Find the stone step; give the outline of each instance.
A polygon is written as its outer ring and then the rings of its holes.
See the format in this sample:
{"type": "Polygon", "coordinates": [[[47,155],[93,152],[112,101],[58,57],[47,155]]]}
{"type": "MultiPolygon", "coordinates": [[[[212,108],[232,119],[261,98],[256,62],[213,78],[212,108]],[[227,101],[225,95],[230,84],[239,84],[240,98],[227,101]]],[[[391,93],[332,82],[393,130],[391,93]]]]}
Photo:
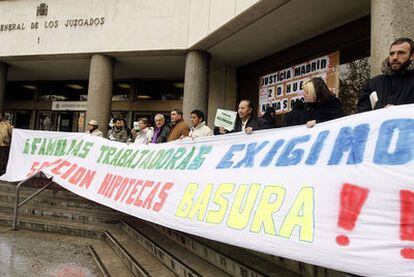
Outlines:
{"type": "MultiPolygon", "coordinates": [[[[81,248],[87,247],[92,257],[101,276],[105,277],[110,276],[120,276],[131,277],[133,276],[109,245],[103,240],[84,238],[77,236],[72,236],[53,233],[36,232],[31,230],[26,230],[20,229],[18,232],[10,230],[10,226],[6,227],[0,226],[0,233],[11,233],[16,234],[15,236],[31,238],[36,241],[39,240],[58,241],[62,244],[77,245],[81,248]],[[106,276],[102,269],[102,266],[107,273],[106,276]]],[[[9,276],[3,272],[0,267],[0,276],[9,276]]],[[[66,256],[66,253],[62,252],[62,255],[66,256]]],[[[11,253],[11,255],[16,255],[16,253],[11,253]]],[[[11,264],[12,267],[17,265],[11,264]]],[[[36,260],[32,261],[36,263],[36,260]]],[[[32,274],[31,276],[36,276],[32,274]]]]}
{"type": "Polygon", "coordinates": [[[127,266],[130,270],[136,276],[159,276],[172,277],[176,275],[172,272],[153,256],[141,245],[138,243],[133,241],[130,236],[121,230],[111,230],[110,232],[106,232],[106,241],[113,249],[127,266]]]}
{"type": "Polygon", "coordinates": [[[116,277],[119,276],[126,277],[130,277],[134,276],[129,269],[123,262],[121,259],[108,244],[104,241],[100,241],[92,245],[95,251],[97,256],[100,260],[107,271],[108,276],[102,273],[100,275],[104,277],[109,276],[116,277]]]}
{"type": "Polygon", "coordinates": [[[187,234],[152,223],[142,221],[142,224],[146,224],[158,232],[179,244],[195,254],[225,271],[231,275],[236,276],[249,276],[254,277],[265,276],[280,277],[278,276],[295,277],[302,275],[287,269],[284,267],[261,258],[253,254],[249,250],[205,239],[187,234]]]}
{"type": "MultiPolygon", "coordinates": [[[[119,263],[121,260],[131,275],[114,274],[123,271],[122,267],[115,267],[115,269],[107,269],[111,276],[138,276],[142,277],[157,276],[176,276],[139,244],[132,239],[129,235],[125,233],[120,229],[118,224],[87,224],[75,222],[69,222],[63,219],[40,218],[36,218],[29,216],[19,216],[19,223],[18,228],[41,232],[45,232],[82,237],[87,238],[99,239],[111,248],[112,254],[108,253],[108,250],[102,249],[102,247],[94,247],[96,253],[106,268],[108,263],[113,262],[115,255],[119,263]]],[[[11,216],[8,214],[0,213],[0,225],[11,226],[12,224],[11,216]]]]}
{"type": "Polygon", "coordinates": [[[93,245],[88,244],[87,247],[91,256],[95,263],[98,269],[99,273],[101,277],[110,277],[110,274],[107,268],[102,261],[102,260],[97,253],[93,245]]]}
{"type": "MultiPolygon", "coordinates": [[[[55,183],[48,188],[41,192],[49,197],[55,196],[53,197],[60,197],[68,199],[72,199],[81,198],[77,195],[55,183]]],[[[27,184],[22,185],[20,189],[20,193],[32,193],[36,191],[40,188],[47,184],[50,181],[44,180],[36,179],[27,184]]],[[[17,183],[12,183],[8,182],[0,181],[0,192],[15,193],[16,189],[17,183]]]]}
{"type": "Polygon", "coordinates": [[[184,276],[182,277],[193,276],[202,276],[192,268],[174,256],[166,250],[159,246],[157,242],[150,239],[137,229],[128,224],[129,223],[124,222],[122,229],[129,234],[129,238],[133,238],[148,251],[164,264],[167,267],[178,276],[184,276]]]}
{"type": "MultiPolygon", "coordinates": [[[[28,216],[32,216],[34,219],[40,217],[47,217],[55,219],[58,218],[65,219],[71,222],[90,223],[99,223],[114,224],[119,223],[119,218],[115,215],[108,215],[96,213],[93,211],[77,211],[64,209],[52,208],[34,204],[35,205],[29,205],[30,202],[17,209],[19,216],[24,215],[28,216]]],[[[11,216],[13,215],[14,205],[7,203],[0,203],[0,213],[8,214],[11,216]]]]}
{"type": "Polygon", "coordinates": [[[121,228],[137,241],[141,243],[144,247],[168,267],[172,270],[177,266],[181,269],[174,272],[180,276],[203,276],[207,277],[226,276],[231,276],[231,275],[223,271],[196,255],[190,252],[184,247],[164,236],[160,236],[160,234],[146,224],[142,224],[142,221],[131,217],[121,224],[121,228]]]}
{"type": "MultiPolygon", "coordinates": [[[[91,209],[99,210],[103,212],[111,213],[115,213],[115,210],[92,201],[82,197],[74,198],[57,197],[57,196],[47,194],[46,195],[44,191],[29,201],[32,203],[47,205],[54,207],[55,206],[66,208],[70,209],[70,208],[86,210],[93,210],[91,209]]],[[[15,193],[9,192],[0,192],[0,203],[15,203],[15,193]]],[[[27,193],[20,193],[20,198],[19,196],[20,201],[26,199],[31,194],[27,193]]]]}
{"type": "MultiPolygon", "coordinates": [[[[22,229],[35,231],[49,233],[54,233],[58,234],[76,236],[86,238],[101,239],[101,240],[105,238],[105,229],[112,228],[119,225],[114,224],[88,224],[76,222],[68,222],[67,220],[59,218],[51,218],[37,217],[35,218],[31,216],[20,215],[18,218],[18,229],[22,229]]],[[[13,221],[11,214],[0,213],[0,225],[5,226],[12,226],[13,221]]]]}

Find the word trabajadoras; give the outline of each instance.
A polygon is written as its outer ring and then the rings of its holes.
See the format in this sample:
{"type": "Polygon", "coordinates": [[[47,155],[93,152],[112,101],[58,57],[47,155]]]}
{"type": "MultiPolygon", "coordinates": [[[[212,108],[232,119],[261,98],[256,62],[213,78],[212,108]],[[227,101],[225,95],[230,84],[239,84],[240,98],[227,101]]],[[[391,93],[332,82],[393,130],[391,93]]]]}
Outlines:
{"type": "Polygon", "coordinates": [[[175,213],[176,217],[218,225],[225,224],[230,228],[238,230],[247,230],[253,233],[259,233],[291,239],[296,228],[298,232],[298,240],[312,243],[314,235],[314,189],[311,187],[302,187],[293,200],[288,200],[286,187],[276,185],[271,185],[263,186],[260,184],[245,184],[237,185],[233,183],[223,183],[216,186],[213,184],[207,184],[202,190],[198,184],[190,183],[187,187],[175,213]]]}

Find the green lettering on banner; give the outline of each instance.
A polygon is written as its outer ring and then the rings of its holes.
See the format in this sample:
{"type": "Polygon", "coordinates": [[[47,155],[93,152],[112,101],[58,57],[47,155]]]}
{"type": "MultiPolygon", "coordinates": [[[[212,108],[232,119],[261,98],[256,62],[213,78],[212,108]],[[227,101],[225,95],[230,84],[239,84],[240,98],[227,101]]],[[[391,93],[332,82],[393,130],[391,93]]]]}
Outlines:
{"type": "Polygon", "coordinates": [[[205,156],[206,155],[212,151],[212,146],[201,146],[201,147],[197,156],[193,159],[192,163],[188,166],[188,169],[192,170],[196,170],[199,169],[205,160],[206,159],[205,156]]]}
{"type": "Polygon", "coordinates": [[[119,160],[118,161],[116,165],[117,166],[124,167],[126,162],[127,162],[127,160],[130,156],[132,154],[133,150],[129,149],[127,149],[123,154],[119,160]]]}
{"type": "Polygon", "coordinates": [[[168,149],[165,153],[163,157],[159,160],[155,166],[155,169],[160,169],[164,167],[165,165],[169,160],[173,154],[174,153],[174,149],[168,149]]]}
{"type": "Polygon", "coordinates": [[[123,153],[125,149],[122,149],[118,150],[116,154],[115,154],[113,158],[109,164],[111,165],[115,165],[119,162],[118,161],[123,153]]]}
{"type": "Polygon", "coordinates": [[[184,147],[183,149],[182,147],[176,150],[174,154],[164,168],[165,169],[174,169],[175,165],[175,162],[180,159],[184,155],[186,151],[184,147]]]}
{"type": "Polygon", "coordinates": [[[139,164],[138,168],[143,169],[145,169],[147,166],[153,155],[155,151],[151,151],[149,155],[147,155],[145,159],[139,164]]]}
{"type": "Polygon", "coordinates": [[[143,150],[140,152],[140,156],[137,162],[130,167],[132,168],[136,168],[146,154],[149,153],[149,150],[143,150]]]}
{"type": "Polygon", "coordinates": [[[38,152],[38,155],[44,155],[46,154],[47,142],[48,140],[47,139],[43,139],[42,142],[41,146],[38,152]]]}
{"type": "Polygon", "coordinates": [[[152,160],[147,167],[147,169],[154,169],[154,168],[159,162],[159,161],[163,159],[165,152],[165,150],[164,149],[160,149],[162,150],[158,151],[156,155],[152,160]]]}
{"type": "Polygon", "coordinates": [[[191,159],[195,151],[195,147],[192,147],[192,148],[190,152],[181,162],[175,169],[185,170],[191,159]]]}
{"type": "Polygon", "coordinates": [[[132,165],[132,163],[140,151],[141,150],[136,150],[129,158],[127,162],[125,163],[125,167],[129,168],[133,168],[132,165]]]}
{"type": "Polygon", "coordinates": [[[30,143],[30,139],[26,139],[24,148],[23,153],[25,154],[29,154],[30,143]]]}
{"type": "Polygon", "coordinates": [[[53,155],[54,152],[56,147],[57,141],[57,140],[52,139],[50,140],[49,140],[46,151],[46,155],[50,156],[53,155]]]}
{"type": "MultiPolygon", "coordinates": [[[[63,156],[65,155],[65,151],[67,144],[68,143],[66,139],[62,139],[58,141],[58,145],[56,150],[58,153],[57,155],[59,156],[63,156]]],[[[55,151],[55,155],[56,157],[56,152],[55,151]]]]}

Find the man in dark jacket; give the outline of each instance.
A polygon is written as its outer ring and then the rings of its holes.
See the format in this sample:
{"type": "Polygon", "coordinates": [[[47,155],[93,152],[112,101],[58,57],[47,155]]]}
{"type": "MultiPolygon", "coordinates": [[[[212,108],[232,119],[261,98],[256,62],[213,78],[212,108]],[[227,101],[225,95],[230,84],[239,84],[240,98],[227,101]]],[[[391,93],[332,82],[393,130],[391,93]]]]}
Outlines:
{"type": "MultiPolygon", "coordinates": [[[[238,118],[236,121],[234,130],[231,132],[244,132],[248,134],[252,133],[254,129],[255,130],[260,130],[260,126],[259,122],[256,118],[252,116],[253,106],[252,102],[249,100],[241,100],[238,107],[238,118]]],[[[219,132],[221,134],[229,133],[222,127],[220,127],[219,132]]]]}
{"type": "Polygon", "coordinates": [[[384,74],[379,75],[369,80],[357,104],[357,111],[362,112],[375,109],[386,108],[395,105],[414,103],[414,42],[408,38],[399,38],[391,44],[388,58],[382,63],[382,71],[384,74]]]}
{"type": "Polygon", "coordinates": [[[260,129],[269,129],[274,128],[276,127],[275,120],[276,113],[274,108],[272,107],[267,107],[263,116],[258,119],[260,127],[260,129]]]}
{"type": "Polygon", "coordinates": [[[167,142],[167,138],[170,131],[169,127],[165,125],[165,118],[163,114],[156,114],[154,118],[156,128],[155,129],[153,137],[151,143],[162,143],[167,142]]]}
{"type": "Polygon", "coordinates": [[[117,118],[113,120],[114,124],[113,128],[108,131],[107,137],[109,140],[126,143],[129,137],[128,131],[126,127],[125,120],[122,118],[117,118]]]}
{"type": "Polygon", "coordinates": [[[283,127],[293,126],[297,125],[301,125],[306,123],[306,116],[304,108],[304,103],[301,99],[296,99],[291,103],[292,107],[292,110],[284,115],[283,120],[283,127]]]}

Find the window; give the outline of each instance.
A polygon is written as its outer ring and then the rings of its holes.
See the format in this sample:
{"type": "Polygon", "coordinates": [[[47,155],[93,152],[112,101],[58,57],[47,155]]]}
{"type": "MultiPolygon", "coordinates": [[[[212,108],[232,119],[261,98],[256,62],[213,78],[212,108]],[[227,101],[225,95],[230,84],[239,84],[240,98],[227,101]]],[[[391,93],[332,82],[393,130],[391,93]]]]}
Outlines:
{"type": "Polygon", "coordinates": [[[87,95],[88,87],[87,82],[69,81],[65,82],[48,82],[41,85],[40,97],[40,101],[84,101],[87,99],[87,95]]]}
{"type": "Polygon", "coordinates": [[[172,81],[155,80],[151,81],[137,81],[136,85],[135,102],[150,100],[182,100],[183,96],[183,90],[184,86],[183,81],[172,81]]]}
{"type": "Polygon", "coordinates": [[[25,83],[19,82],[7,82],[6,87],[6,97],[5,95],[6,100],[34,100],[35,94],[38,89],[38,88],[37,84],[23,82],[25,83]]]}

